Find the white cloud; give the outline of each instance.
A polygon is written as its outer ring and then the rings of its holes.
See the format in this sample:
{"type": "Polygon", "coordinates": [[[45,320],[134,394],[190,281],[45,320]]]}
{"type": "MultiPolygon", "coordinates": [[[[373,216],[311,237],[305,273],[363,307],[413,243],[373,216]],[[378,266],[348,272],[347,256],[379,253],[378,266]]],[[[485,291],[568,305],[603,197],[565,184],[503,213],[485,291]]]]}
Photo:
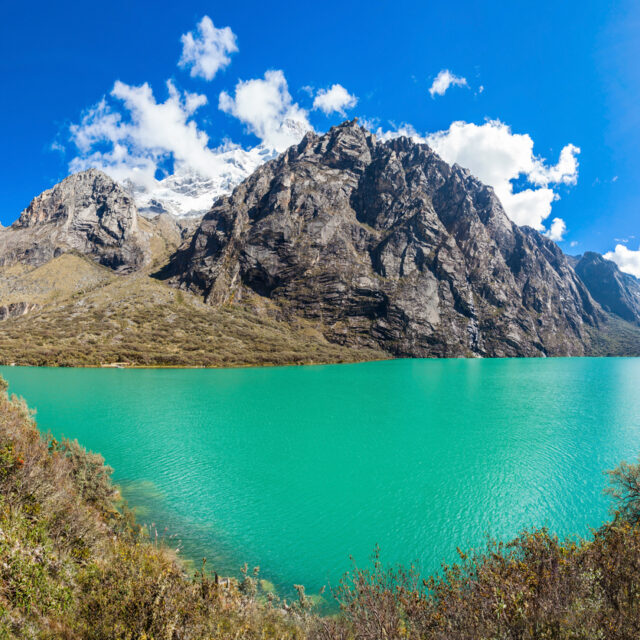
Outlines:
{"type": "Polygon", "coordinates": [[[135,178],[134,182],[151,183],[160,162],[170,156],[176,163],[188,165],[201,174],[208,175],[215,170],[216,154],[208,145],[209,139],[206,133],[198,128],[191,116],[208,101],[205,96],[187,92],[180,93],[171,82],[166,83],[169,95],[165,102],[156,102],[151,88],[147,83],[136,87],[117,81],[110,95],[114,102],[108,102],[106,98],[85,113],[80,123],[70,127],[71,137],[81,154],[72,161],[70,168],[75,171],[92,166],[105,169],[117,179],[135,178]]]}
{"type": "Polygon", "coordinates": [[[572,248],[576,248],[574,247],[578,246],[579,242],[574,240],[570,242],[570,247],[572,248]]]}
{"type": "Polygon", "coordinates": [[[345,109],[353,108],[356,105],[358,100],[356,96],[349,94],[347,90],[340,84],[335,84],[326,90],[322,89],[318,91],[313,103],[313,109],[322,111],[327,115],[333,112],[346,116],[345,109]]]}
{"type": "Polygon", "coordinates": [[[454,75],[447,69],[443,69],[438,74],[434,80],[429,90],[430,95],[433,99],[436,95],[440,96],[444,95],[451,86],[468,86],[466,78],[454,75]]]}
{"type": "Polygon", "coordinates": [[[210,18],[205,15],[197,25],[197,33],[189,32],[181,36],[183,47],[182,54],[178,64],[183,68],[190,68],[190,77],[200,77],[210,81],[214,78],[217,72],[227,66],[230,62],[229,54],[237,52],[236,36],[229,27],[216,28],[210,18]]]}
{"type": "Polygon", "coordinates": [[[263,79],[255,79],[237,82],[234,97],[223,91],[219,97],[219,109],[237,118],[246,124],[249,130],[257,136],[269,147],[281,151],[300,140],[306,131],[313,130],[308,120],[308,113],[292,100],[283,72],[279,70],[271,70],[266,72],[263,79]]]}
{"type": "Polygon", "coordinates": [[[85,112],[79,124],[70,126],[71,141],[75,144],[78,154],[70,161],[69,169],[74,172],[93,167],[101,169],[120,182],[130,181],[138,193],[150,195],[167,192],[166,180],[160,181],[155,177],[166,161],[172,162],[175,178],[171,184],[175,191],[170,196],[176,200],[175,213],[208,208],[200,202],[206,200],[210,206],[213,197],[230,190],[263,162],[274,156],[273,152],[261,146],[246,150],[227,142],[219,147],[210,147],[208,135],[197,126],[193,116],[207,102],[204,96],[187,92],[179,92],[171,82],[167,82],[168,96],[164,102],[157,102],[148,83],[136,88],[117,81],[110,95],[85,112]],[[193,183],[203,184],[206,188],[206,196],[181,192],[180,180],[185,177],[193,183]]]}
{"type": "Polygon", "coordinates": [[[517,224],[530,226],[540,231],[545,231],[543,221],[549,217],[553,202],[559,198],[550,186],[558,184],[572,185],[577,183],[578,165],[576,155],[580,152],[579,148],[571,144],[564,146],[557,165],[548,165],[544,159],[533,154],[533,141],[528,134],[514,134],[508,125],[494,119],[481,125],[459,121],[452,123],[449,129],[431,134],[420,135],[411,124],[403,124],[385,132],[379,126],[376,132],[378,139],[385,140],[405,135],[417,142],[429,144],[450,165],[456,163],[468,169],[483,182],[493,187],[509,217],[517,224]],[[516,192],[512,181],[523,178],[528,182],[527,187],[516,192]]]}
{"type": "Polygon", "coordinates": [[[640,249],[635,251],[630,249],[622,244],[617,244],[613,252],[609,252],[604,255],[605,258],[616,263],[620,270],[636,277],[640,279],[640,249]]]}
{"type": "MultiPolygon", "coordinates": [[[[405,123],[390,130],[384,130],[379,125],[375,131],[376,136],[381,142],[400,137],[407,137],[416,142],[425,144],[428,142],[427,137],[421,135],[417,131],[411,124],[405,123]]],[[[374,127],[376,126],[377,120],[367,120],[365,119],[361,121],[364,125],[366,127],[373,131],[374,127]]]]}
{"type": "Polygon", "coordinates": [[[543,234],[548,238],[552,240],[557,242],[562,241],[567,230],[566,224],[563,219],[556,217],[551,223],[548,230],[543,234]]]}
{"type": "Polygon", "coordinates": [[[167,83],[168,95],[164,102],[158,101],[148,83],[135,87],[116,81],[111,93],[83,114],[80,122],[69,128],[71,142],[75,145],[77,154],[69,163],[70,170],[74,172],[94,167],[102,170],[120,182],[131,182],[138,202],[143,208],[152,207],[154,198],[159,199],[177,214],[206,210],[214,198],[229,191],[277,152],[298,141],[310,127],[306,112],[293,103],[281,72],[268,72],[263,80],[238,83],[235,99],[228,97],[227,108],[261,137],[261,144],[245,149],[229,141],[220,146],[212,146],[208,134],[196,123],[196,114],[208,102],[204,95],[178,90],[171,81],[167,83]]]}
{"type": "Polygon", "coordinates": [[[581,149],[569,143],[562,149],[558,163],[550,166],[546,161],[533,153],[533,141],[528,134],[514,134],[508,125],[494,119],[481,125],[459,121],[452,123],[448,130],[438,132],[419,139],[424,140],[446,161],[451,164],[456,163],[468,169],[483,182],[493,187],[503,205],[508,216],[519,225],[528,225],[538,230],[544,230],[543,222],[550,215],[553,201],[560,198],[549,185],[560,184],[573,185],[577,182],[578,168],[577,155],[581,149]],[[524,177],[531,186],[516,192],[512,181],[524,177]]]}

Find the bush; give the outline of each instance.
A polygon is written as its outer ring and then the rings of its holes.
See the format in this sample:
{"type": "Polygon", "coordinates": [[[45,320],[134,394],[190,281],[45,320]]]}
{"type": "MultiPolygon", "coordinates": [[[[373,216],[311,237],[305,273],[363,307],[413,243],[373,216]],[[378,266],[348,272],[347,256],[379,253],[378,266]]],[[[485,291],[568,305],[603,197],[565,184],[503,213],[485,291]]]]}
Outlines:
{"type": "Polygon", "coordinates": [[[202,570],[189,577],[173,553],[147,539],[125,507],[119,505],[110,470],[99,455],[88,452],[77,443],[41,437],[24,402],[6,397],[6,383],[0,379],[0,638],[193,640],[203,638],[345,640],[415,639],[436,640],[525,640],[640,639],[640,464],[622,464],[610,474],[613,517],[587,540],[560,539],[545,529],[524,532],[511,542],[490,541],[485,550],[468,554],[459,550],[459,562],[443,566],[437,575],[423,579],[414,568],[385,568],[377,549],[368,568],[353,568],[333,591],[341,615],[324,618],[314,614],[303,587],[295,584],[299,599],[291,605],[260,589],[257,569],[243,568],[241,581],[221,579],[202,570]]]}

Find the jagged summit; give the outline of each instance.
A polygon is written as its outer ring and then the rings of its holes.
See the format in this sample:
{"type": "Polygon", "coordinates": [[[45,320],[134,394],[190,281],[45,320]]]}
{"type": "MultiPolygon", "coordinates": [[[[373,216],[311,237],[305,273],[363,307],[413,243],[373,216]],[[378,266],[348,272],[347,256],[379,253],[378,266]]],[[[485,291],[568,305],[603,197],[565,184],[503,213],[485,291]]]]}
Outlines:
{"type": "Polygon", "coordinates": [[[148,238],[139,230],[137,209],[131,196],[118,184],[104,173],[95,168],[71,175],[33,199],[14,224],[0,233],[0,266],[20,262],[37,266],[63,253],[74,251],[91,257],[100,263],[119,271],[126,272],[140,267],[148,258],[148,238]]]}
{"type": "Polygon", "coordinates": [[[640,281],[633,276],[622,272],[615,263],[594,252],[586,252],[576,261],[575,270],[589,290],[592,296],[605,310],[618,316],[628,322],[640,324],[640,281]]]}
{"type": "Polygon", "coordinates": [[[76,218],[88,214],[82,210],[98,202],[102,205],[91,212],[98,218],[108,215],[115,207],[131,209],[129,215],[134,225],[137,221],[135,206],[131,199],[114,180],[98,169],[92,168],[87,170],[70,175],[52,188],[45,191],[31,201],[28,207],[24,209],[18,219],[12,226],[15,228],[30,227],[54,221],[64,221],[69,224],[76,218]]]}
{"type": "Polygon", "coordinates": [[[177,254],[166,272],[175,284],[202,293],[212,304],[241,300],[245,292],[257,293],[279,303],[283,314],[301,314],[316,321],[329,341],[382,347],[399,356],[508,355],[581,355],[587,349],[589,327],[595,327],[603,316],[556,244],[532,230],[519,228],[508,219],[494,192],[460,166],[449,166],[426,145],[402,137],[380,142],[354,119],[332,128],[327,134],[307,133],[301,142],[258,169],[228,196],[219,199],[203,220],[188,249],[177,254]]]}

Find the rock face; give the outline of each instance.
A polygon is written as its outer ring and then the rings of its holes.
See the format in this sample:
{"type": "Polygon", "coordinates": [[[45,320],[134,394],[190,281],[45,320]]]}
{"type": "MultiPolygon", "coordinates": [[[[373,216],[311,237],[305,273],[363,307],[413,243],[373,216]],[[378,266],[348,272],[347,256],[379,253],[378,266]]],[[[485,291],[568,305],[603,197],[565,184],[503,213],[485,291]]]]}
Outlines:
{"type": "Polygon", "coordinates": [[[87,256],[116,271],[124,273],[139,269],[148,259],[148,237],[138,229],[138,213],[132,197],[121,187],[102,172],[92,169],[71,176],[35,198],[11,227],[0,230],[0,267],[19,262],[34,266],[38,266],[63,253],[74,251],[87,256]]]}
{"type": "Polygon", "coordinates": [[[22,302],[18,302],[5,305],[0,305],[0,321],[1,321],[22,316],[38,308],[38,305],[32,303],[22,302]]]}
{"type": "Polygon", "coordinates": [[[381,142],[354,121],[335,127],[321,137],[309,132],[299,144],[260,168],[229,195],[218,200],[203,220],[187,249],[177,253],[164,273],[176,285],[204,294],[211,304],[237,302],[248,290],[277,301],[283,315],[301,315],[314,320],[329,340],[343,344],[381,347],[397,356],[512,356],[583,355],[589,347],[589,329],[598,325],[603,314],[556,244],[529,228],[519,228],[509,220],[493,191],[457,165],[449,166],[428,147],[403,138],[381,142]]]}
{"type": "Polygon", "coordinates": [[[575,263],[575,270],[588,289],[592,297],[607,311],[618,316],[626,321],[640,325],[640,281],[632,276],[621,272],[615,263],[594,252],[587,252],[575,263]]]}

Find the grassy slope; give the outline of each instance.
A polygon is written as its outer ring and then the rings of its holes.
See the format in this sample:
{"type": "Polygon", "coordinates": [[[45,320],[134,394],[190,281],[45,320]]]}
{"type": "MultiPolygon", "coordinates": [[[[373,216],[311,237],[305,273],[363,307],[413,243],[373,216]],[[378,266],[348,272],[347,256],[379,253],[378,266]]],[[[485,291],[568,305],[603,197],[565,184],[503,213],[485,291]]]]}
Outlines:
{"type": "Polygon", "coordinates": [[[19,266],[0,273],[0,305],[27,300],[41,307],[25,315],[0,322],[0,364],[95,366],[108,363],[123,362],[145,366],[225,366],[362,361],[388,357],[384,352],[363,348],[349,348],[327,342],[316,326],[303,319],[291,323],[275,320],[277,309],[271,304],[258,298],[223,308],[213,308],[194,295],[176,290],[144,274],[118,276],[85,258],[73,255],[63,255],[31,272],[19,266]]]}
{"type": "Polygon", "coordinates": [[[26,301],[40,306],[53,305],[77,294],[95,289],[112,281],[115,277],[111,271],[75,255],[65,254],[36,269],[24,265],[18,264],[0,270],[0,304],[7,305],[26,301]]]}

